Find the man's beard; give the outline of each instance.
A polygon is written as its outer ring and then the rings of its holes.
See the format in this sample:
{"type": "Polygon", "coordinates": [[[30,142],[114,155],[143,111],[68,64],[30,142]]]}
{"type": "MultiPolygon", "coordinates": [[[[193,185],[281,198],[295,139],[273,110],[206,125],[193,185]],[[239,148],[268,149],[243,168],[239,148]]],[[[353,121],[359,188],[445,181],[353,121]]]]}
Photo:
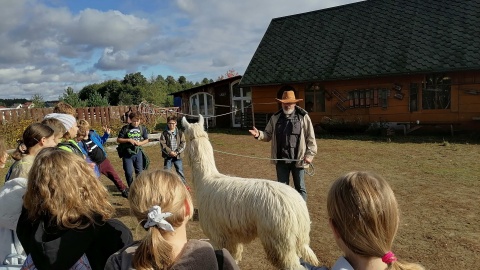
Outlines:
{"type": "Polygon", "coordinates": [[[284,109],[283,110],[284,114],[289,115],[293,113],[295,109],[296,108],[292,108],[288,110],[284,109]]]}

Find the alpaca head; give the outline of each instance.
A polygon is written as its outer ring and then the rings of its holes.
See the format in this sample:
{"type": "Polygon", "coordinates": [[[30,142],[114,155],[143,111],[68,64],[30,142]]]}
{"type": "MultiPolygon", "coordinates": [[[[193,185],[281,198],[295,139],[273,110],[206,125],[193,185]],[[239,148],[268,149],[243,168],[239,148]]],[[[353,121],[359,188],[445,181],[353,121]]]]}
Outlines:
{"type": "Polygon", "coordinates": [[[185,128],[184,133],[188,141],[192,141],[194,139],[201,137],[206,137],[208,140],[208,134],[205,132],[204,127],[204,119],[202,115],[199,115],[199,119],[197,123],[188,123],[188,122],[184,116],[182,119],[182,126],[185,128]]]}
{"type": "MultiPolygon", "coordinates": [[[[182,126],[185,128],[184,132],[187,142],[185,150],[186,156],[189,163],[192,167],[200,169],[195,174],[195,176],[200,176],[206,174],[214,172],[218,172],[215,165],[213,153],[213,149],[209,141],[208,135],[204,128],[204,118],[200,114],[198,123],[189,123],[184,116],[182,119],[182,126]]],[[[194,184],[195,182],[195,177],[194,178],[194,184]]]]}

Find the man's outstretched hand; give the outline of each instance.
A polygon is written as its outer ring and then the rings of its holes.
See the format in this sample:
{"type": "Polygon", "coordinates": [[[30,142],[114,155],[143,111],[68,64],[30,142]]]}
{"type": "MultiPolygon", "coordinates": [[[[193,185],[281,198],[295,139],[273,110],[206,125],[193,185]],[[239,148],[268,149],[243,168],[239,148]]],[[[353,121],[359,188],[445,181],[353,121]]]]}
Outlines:
{"type": "Polygon", "coordinates": [[[249,130],[250,134],[254,136],[256,138],[258,138],[260,134],[258,130],[254,127],[253,126],[253,130],[249,130]]]}

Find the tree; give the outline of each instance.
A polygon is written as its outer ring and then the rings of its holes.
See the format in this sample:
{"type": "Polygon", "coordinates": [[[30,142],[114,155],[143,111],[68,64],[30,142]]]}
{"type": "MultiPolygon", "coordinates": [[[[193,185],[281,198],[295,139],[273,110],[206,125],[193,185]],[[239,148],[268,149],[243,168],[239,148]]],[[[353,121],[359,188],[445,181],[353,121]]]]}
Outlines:
{"type": "Polygon", "coordinates": [[[120,94],[119,95],[119,105],[128,105],[139,104],[141,103],[143,98],[142,93],[142,89],[144,88],[138,87],[134,87],[130,85],[125,85],[120,94]]]}
{"type": "Polygon", "coordinates": [[[142,86],[146,84],[147,84],[147,79],[139,72],[136,73],[126,74],[122,82],[124,84],[130,85],[134,87],[137,86],[142,86]]]}
{"type": "Polygon", "coordinates": [[[133,104],[133,100],[132,95],[126,92],[121,92],[119,96],[119,101],[118,105],[131,105],[133,104]]]}
{"type": "Polygon", "coordinates": [[[31,99],[32,99],[32,103],[33,103],[35,108],[44,108],[45,106],[45,102],[43,96],[40,94],[34,94],[31,99]]]}
{"type": "Polygon", "coordinates": [[[168,86],[174,85],[178,83],[177,82],[174,77],[169,75],[165,80],[168,86]]]}
{"type": "Polygon", "coordinates": [[[178,81],[178,83],[182,85],[182,84],[186,84],[187,82],[186,77],[184,76],[180,76],[177,81],[178,81]]]}
{"type": "Polygon", "coordinates": [[[103,97],[107,98],[109,104],[113,106],[115,106],[119,105],[120,99],[119,95],[123,90],[123,86],[121,82],[117,80],[110,80],[103,82],[98,90],[98,91],[103,97]]]}
{"type": "Polygon", "coordinates": [[[164,104],[165,96],[167,95],[166,91],[167,87],[166,83],[163,77],[162,76],[158,76],[156,77],[152,76],[149,80],[148,84],[140,90],[142,90],[142,98],[149,103],[154,104],[159,106],[163,106],[164,104]]]}
{"type": "Polygon", "coordinates": [[[201,82],[202,86],[203,85],[210,83],[209,79],[205,77],[201,82]]]}
{"type": "Polygon", "coordinates": [[[96,84],[92,84],[84,87],[83,88],[83,89],[79,91],[78,95],[81,100],[88,100],[92,95],[96,94],[100,85],[96,84]]]}
{"type": "Polygon", "coordinates": [[[69,87],[64,91],[63,96],[60,96],[58,100],[63,101],[68,104],[75,108],[84,107],[86,107],[87,103],[87,102],[80,99],[78,93],[75,93],[73,88],[69,87]]]}
{"type": "Polygon", "coordinates": [[[89,107],[108,107],[109,105],[108,99],[106,97],[102,97],[101,94],[96,91],[91,95],[90,95],[87,101],[88,108],[89,107]]]}
{"type": "Polygon", "coordinates": [[[228,70],[225,74],[218,77],[217,80],[217,81],[225,79],[234,77],[240,75],[233,69],[229,69],[231,70],[228,70]]]}

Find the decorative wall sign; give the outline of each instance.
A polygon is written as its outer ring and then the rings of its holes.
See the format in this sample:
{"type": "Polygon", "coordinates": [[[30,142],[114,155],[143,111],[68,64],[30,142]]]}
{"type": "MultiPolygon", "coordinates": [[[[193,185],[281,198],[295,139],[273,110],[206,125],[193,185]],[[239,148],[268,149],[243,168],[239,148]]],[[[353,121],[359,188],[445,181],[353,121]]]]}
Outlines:
{"type": "Polygon", "coordinates": [[[333,95],[338,98],[341,102],[344,102],[348,99],[346,98],[339,92],[335,89],[333,89],[332,92],[333,95]]]}
{"type": "Polygon", "coordinates": [[[344,112],[347,108],[346,108],[341,104],[343,103],[338,102],[337,101],[336,106],[340,111],[344,112]]]}
{"type": "Polygon", "coordinates": [[[397,100],[402,100],[404,96],[404,94],[402,93],[396,93],[395,95],[394,93],[394,98],[399,99],[397,100]]]}
{"type": "Polygon", "coordinates": [[[400,92],[402,89],[402,85],[398,84],[399,83],[394,83],[393,89],[396,91],[400,92]]]}

